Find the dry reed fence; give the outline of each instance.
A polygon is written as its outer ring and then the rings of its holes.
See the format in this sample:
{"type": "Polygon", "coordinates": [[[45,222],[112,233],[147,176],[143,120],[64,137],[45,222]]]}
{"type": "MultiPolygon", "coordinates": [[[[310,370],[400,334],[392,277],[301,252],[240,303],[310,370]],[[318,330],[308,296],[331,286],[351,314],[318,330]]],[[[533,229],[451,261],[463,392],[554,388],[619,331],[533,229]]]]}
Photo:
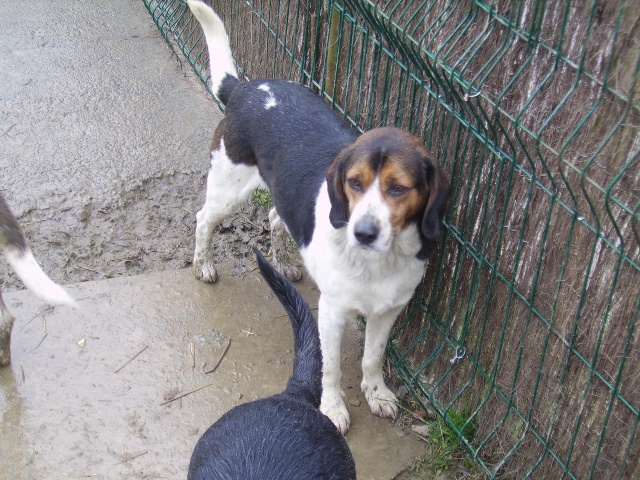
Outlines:
{"type": "MultiPolygon", "coordinates": [[[[252,0],[212,2],[225,21],[241,73],[248,78],[277,77],[305,83],[318,92],[357,129],[393,124],[418,133],[440,160],[451,181],[453,194],[446,220],[447,234],[441,249],[431,261],[413,304],[398,322],[387,352],[394,371],[418,401],[430,401],[444,419],[463,418],[467,425],[454,424],[463,443],[490,478],[640,478],[640,344],[637,321],[640,308],[640,81],[640,1],[444,0],[252,0]]],[[[181,49],[204,81],[207,77],[208,60],[198,25],[179,0],[143,0],[172,47],[181,49]]]]}

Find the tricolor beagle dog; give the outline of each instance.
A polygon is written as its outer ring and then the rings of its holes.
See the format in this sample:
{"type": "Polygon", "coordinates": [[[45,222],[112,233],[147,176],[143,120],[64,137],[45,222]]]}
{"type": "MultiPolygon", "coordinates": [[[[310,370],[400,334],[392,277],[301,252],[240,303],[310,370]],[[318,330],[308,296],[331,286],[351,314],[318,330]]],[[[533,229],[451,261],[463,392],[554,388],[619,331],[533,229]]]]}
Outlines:
{"type": "MultiPolygon", "coordinates": [[[[44,273],[34,257],[28,245],[22,230],[4,198],[0,194],[0,248],[4,253],[7,260],[24,284],[37,295],[49,303],[73,305],[75,303],[62,287],[56,284],[44,273]]],[[[10,347],[11,334],[14,318],[6,308],[0,291],[0,367],[9,365],[11,360],[10,347]]]]}
{"type": "Polygon", "coordinates": [[[212,9],[198,0],[188,0],[189,7],[202,26],[209,49],[212,92],[226,108],[226,114],[214,133],[205,205],[197,214],[196,241],[194,267],[196,278],[213,283],[217,277],[209,246],[214,227],[237,206],[246,200],[257,186],[267,185],[276,207],[270,212],[273,259],[275,266],[291,280],[301,276],[286,253],[286,230],[297,244],[306,267],[320,289],[318,318],[323,358],[323,388],[321,409],[343,433],[349,428],[350,420],[341,389],[340,348],[345,322],[359,314],[367,318],[361,387],[373,414],[394,418],[398,410],[396,397],[384,383],[382,367],[386,343],[395,319],[410,299],[423,274],[425,262],[434,251],[443,235],[442,221],[448,197],[448,183],[436,160],[417,137],[395,127],[377,128],[360,135],[346,124],[321,98],[304,86],[281,80],[260,80],[244,83],[238,80],[224,24],[212,9]]]}

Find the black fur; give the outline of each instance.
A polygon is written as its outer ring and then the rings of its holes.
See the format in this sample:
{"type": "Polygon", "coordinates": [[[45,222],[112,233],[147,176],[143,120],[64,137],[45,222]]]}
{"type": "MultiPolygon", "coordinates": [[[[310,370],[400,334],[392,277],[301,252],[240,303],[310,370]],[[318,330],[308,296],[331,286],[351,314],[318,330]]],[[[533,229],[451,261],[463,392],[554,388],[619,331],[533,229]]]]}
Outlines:
{"type": "Polygon", "coordinates": [[[270,190],[277,211],[299,248],[306,246],[311,242],[314,228],[314,211],[317,194],[330,166],[341,151],[357,139],[358,133],[347,125],[320,97],[304,86],[282,80],[264,80],[235,84],[226,78],[220,91],[232,90],[226,105],[225,123],[220,133],[225,145],[227,154],[233,162],[258,166],[261,175],[270,190]],[[270,93],[258,88],[262,85],[267,85],[277,102],[277,106],[266,110],[265,102],[270,93]]]}
{"type": "Polygon", "coordinates": [[[328,195],[331,205],[329,217],[331,225],[336,229],[344,226],[348,223],[350,215],[348,203],[344,190],[345,172],[345,168],[349,161],[352,149],[352,146],[342,151],[336,160],[329,169],[326,174],[328,195]]]}
{"type": "Polygon", "coordinates": [[[0,247],[3,246],[15,248],[20,252],[25,252],[27,249],[27,244],[22,230],[4,198],[0,194],[0,247]]]}
{"type": "Polygon", "coordinates": [[[232,93],[236,86],[240,83],[238,79],[228,74],[223,78],[216,94],[222,104],[225,105],[227,104],[232,93]]]}
{"type": "Polygon", "coordinates": [[[356,479],[355,465],[346,441],[331,421],[318,410],[321,393],[321,374],[322,360],[317,326],[308,306],[297,290],[263,258],[256,249],[256,254],[261,273],[289,314],[294,333],[295,355],[293,373],[283,393],[235,407],[224,415],[204,433],[198,442],[191,458],[188,476],[188,480],[220,479],[239,480],[336,479],[356,479]]]}
{"type": "Polygon", "coordinates": [[[435,251],[444,233],[443,220],[445,213],[449,196],[449,186],[447,181],[443,174],[437,169],[429,164],[426,177],[429,184],[430,191],[435,193],[423,215],[420,231],[422,243],[422,246],[416,258],[424,259],[428,259],[435,251]]]}

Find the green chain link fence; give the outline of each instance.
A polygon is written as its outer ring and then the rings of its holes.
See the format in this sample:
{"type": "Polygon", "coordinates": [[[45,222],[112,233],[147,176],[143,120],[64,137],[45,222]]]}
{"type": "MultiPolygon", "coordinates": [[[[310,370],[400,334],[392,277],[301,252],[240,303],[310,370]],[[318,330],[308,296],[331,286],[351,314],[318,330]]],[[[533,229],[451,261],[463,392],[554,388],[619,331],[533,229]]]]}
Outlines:
{"type": "MultiPolygon", "coordinates": [[[[226,24],[241,74],[248,78],[277,77],[304,83],[319,93],[355,127],[363,130],[390,123],[417,133],[440,160],[451,181],[453,195],[446,219],[447,233],[443,245],[431,261],[412,305],[398,322],[387,351],[394,372],[418,402],[430,402],[455,431],[483,471],[491,478],[601,479],[640,478],[640,336],[637,324],[640,294],[640,2],[620,0],[342,0],[212,1],[226,24]]],[[[205,83],[208,75],[208,59],[199,27],[180,0],[143,0],[170,46],[181,50],[205,83]]]]}

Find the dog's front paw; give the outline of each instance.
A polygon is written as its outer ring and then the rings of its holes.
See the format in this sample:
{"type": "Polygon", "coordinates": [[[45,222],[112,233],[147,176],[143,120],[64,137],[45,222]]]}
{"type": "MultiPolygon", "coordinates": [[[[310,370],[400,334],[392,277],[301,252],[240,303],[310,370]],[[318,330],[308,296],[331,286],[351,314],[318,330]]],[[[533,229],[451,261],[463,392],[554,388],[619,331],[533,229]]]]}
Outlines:
{"type": "Polygon", "coordinates": [[[322,413],[324,413],[334,424],[343,435],[347,432],[350,426],[350,421],[349,414],[344,404],[342,408],[326,409],[321,408],[322,413]]]}
{"type": "Polygon", "coordinates": [[[346,433],[350,426],[350,419],[348,411],[340,393],[336,395],[324,395],[323,393],[320,409],[320,411],[328,417],[334,424],[342,434],[346,433]]]}
{"type": "Polygon", "coordinates": [[[363,384],[362,388],[372,413],[381,417],[395,418],[398,413],[398,401],[395,395],[384,385],[376,384],[371,386],[367,386],[363,384]]]}
{"type": "Polygon", "coordinates": [[[216,282],[218,278],[218,274],[213,261],[209,256],[204,255],[194,257],[194,261],[193,265],[194,273],[195,277],[199,280],[206,283],[212,283],[216,282]]]}

